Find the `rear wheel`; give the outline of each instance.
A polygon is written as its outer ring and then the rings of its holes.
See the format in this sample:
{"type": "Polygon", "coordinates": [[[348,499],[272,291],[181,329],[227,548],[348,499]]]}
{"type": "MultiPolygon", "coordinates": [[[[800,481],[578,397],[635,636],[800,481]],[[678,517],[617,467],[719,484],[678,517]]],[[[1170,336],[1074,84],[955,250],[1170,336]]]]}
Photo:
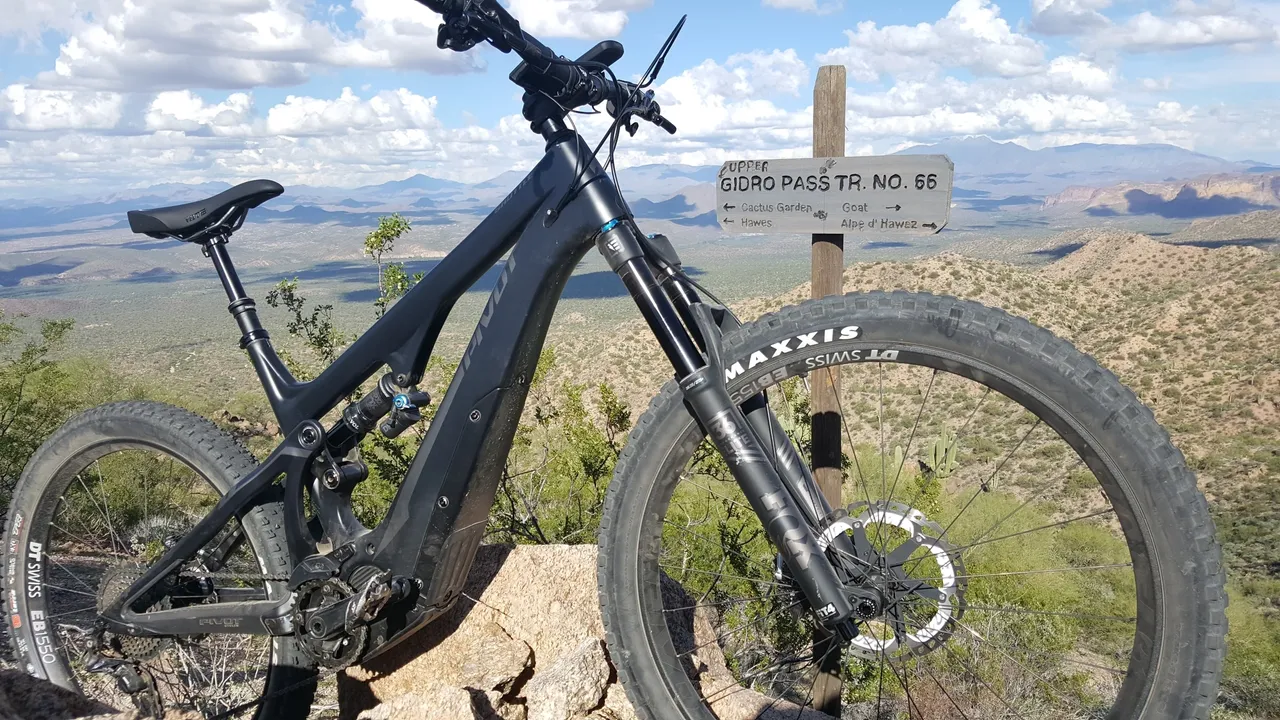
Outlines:
{"type": "MultiPolygon", "coordinates": [[[[6,527],[4,591],[15,655],[28,672],[117,708],[180,709],[211,716],[268,696],[256,713],[259,718],[305,718],[310,708],[316,671],[291,638],[217,634],[163,638],[142,638],[105,633],[97,626],[97,613],[120,596],[167,548],[193,526],[256,462],[242,446],[207,421],[178,408],[149,402],[126,402],[98,407],[72,419],[55,433],[30,460],[17,487],[6,527]]],[[[189,564],[153,609],[217,602],[237,592],[248,598],[277,598],[287,593],[284,582],[265,580],[287,576],[290,568],[278,502],[259,505],[222,531],[202,562],[189,564]]]]}
{"type": "Polygon", "coordinates": [[[629,696],[644,719],[819,718],[837,697],[844,718],[1208,718],[1224,653],[1226,597],[1211,520],[1191,472],[1147,408],[1111,374],[1067,343],[1025,321],[974,303],[922,294],[868,293],[807,302],[761,319],[724,338],[729,390],[740,401],[763,389],[790,438],[809,459],[809,382],[824,372],[841,376],[843,513],[820,529],[827,539],[848,532],[866,549],[859,558],[828,556],[866,578],[880,600],[850,644],[824,639],[727,468],[684,407],[677,386],[668,385],[636,426],[610,488],[602,527],[599,584],[610,649],[629,696]]]}

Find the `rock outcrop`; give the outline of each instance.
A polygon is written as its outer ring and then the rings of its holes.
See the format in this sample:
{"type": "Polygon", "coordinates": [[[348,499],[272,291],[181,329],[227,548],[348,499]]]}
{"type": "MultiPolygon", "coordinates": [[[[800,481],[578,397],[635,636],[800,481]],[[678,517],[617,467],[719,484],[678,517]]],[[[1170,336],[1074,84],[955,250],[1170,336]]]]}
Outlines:
{"type": "MultiPolygon", "coordinates": [[[[481,547],[461,600],[447,615],[363,667],[349,669],[339,679],[340,715],[345,720],[633,720],[637,717],[617,679],[617,673],[608,655],[596,591],[596,547],[590,546],[481,547]]],[[[718,698],[712,708],[722,720],[770,719],[823,720],[829,717],[737,687],[717,643],[711,616],[699,611],[673,615],[670,626],[677,649],[684,648],[704,695],[718,698]]],[[[691,607],[697,605],[677,583],[666,581],[663,588],[667,607],[691,607]]]]}
{"type": "Polygon", "coordinates": [[[597,720],[630,720],[636,717],[617,681],[603,644],[604,628],[599,614],[595,578],[596,549],[592,546],[481,547],[462,597],[451,611],[414,636],[362,667],[349,669],[339,679],[340,715],[347,720],[389,720],[437,718],[501,718],[505,720],[564,720],[582,718],[597,720]]]}

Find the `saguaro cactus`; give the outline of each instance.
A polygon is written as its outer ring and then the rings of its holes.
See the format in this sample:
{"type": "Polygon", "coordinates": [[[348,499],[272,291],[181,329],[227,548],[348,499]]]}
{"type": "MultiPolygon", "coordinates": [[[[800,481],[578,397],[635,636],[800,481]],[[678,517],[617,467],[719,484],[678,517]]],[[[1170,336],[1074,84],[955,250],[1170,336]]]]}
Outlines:
{"type": "Polygon", "coordinates": [[[945,428],[942,433],[930,444],[925,458],[922,462],[922,474],[929,480],[939,480],[947,478],[957,468],[958,441],[953,432],[945,428]]]}

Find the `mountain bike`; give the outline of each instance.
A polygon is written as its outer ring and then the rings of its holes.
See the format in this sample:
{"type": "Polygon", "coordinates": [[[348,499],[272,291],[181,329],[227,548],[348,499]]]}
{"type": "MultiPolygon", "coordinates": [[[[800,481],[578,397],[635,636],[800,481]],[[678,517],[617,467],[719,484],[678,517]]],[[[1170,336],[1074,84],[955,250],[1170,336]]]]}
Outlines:
{"type": "Polygon", "coordinates": [[[637,83],[619,80],[611,69],[623,46],[605,41],[571,62],[536,40],[496,0],[421,0],[443,16],[439,46],[463,51],[483,42],[522,58],[510,78],[524,90],[523,115],[547,143],[542,161],[458,246],[312,381],[298,381],[278,356],[232,263],[227,244],[252,209],[284,192],[274,181],[250,181],[200,202],[128,214],[132,231],[195,243],[212,262],[284,439],[261,463],[212,422],[153,401],[106,404],[69,420],[28,462],[7,516],[4,589],[14,649],[30,673],[117,705],[193,709],[211,717],[303,718],[309,711],[319,676],[378,656],[456,604],[487,522],[557,301],[575,267],[593,245],[621,279],[674,375],[638,421],[616,466],[599,521],[599,590],[611,659],[639,716],[648,720],[764,717],[953,718],[1208,718],[1225,650],[1224,580],[1207,506],[1183,458],[1148,409],[1112,374],[1068,343],[1020,318],[963,299],[910,292],[857,293],[801,303],[745,324],[687,273],[667,237],[642,233],[618,190],[612,150],[643,119],[674,133],[650,87],[681,28],[677,27],[637,83]],[[462,294],[505,257],[502,269],[459,365],[383,521],[367,529],[352,510],[352,493],[370,472],[355,448],[373,432],[394,438],[419,422],[430,397],[418,388],[446,317],[462,294]],[[841,446],[833,452],[813,443],[810,398],[815,384],[839,377],[841,446]],[[570,111],[603,104],[614,120],[594,149],[569,124],[570,111]],[[834,495],[819,491],[815,468],[842,479],[834,495]]]}

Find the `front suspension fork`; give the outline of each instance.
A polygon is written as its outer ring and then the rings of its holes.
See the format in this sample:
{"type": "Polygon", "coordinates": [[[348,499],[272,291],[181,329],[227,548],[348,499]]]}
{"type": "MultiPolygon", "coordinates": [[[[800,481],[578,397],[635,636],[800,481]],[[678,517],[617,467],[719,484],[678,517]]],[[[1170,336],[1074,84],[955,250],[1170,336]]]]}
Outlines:
{"type": "Polygon", "coordinates": [[[817,498],[817,505],[803,509],[783,481],[755,431],[724,385],[723,372],[709,344],[719,341],[716,333],[702,333],[712,362],[708,362],[696,346],[678,310],[656,280],[633,223],[624,221],[605,228],[596,243],[613,271],[617,272],[674,368],[688,408],[710,437],[790,570],[793,579],[804,594],[820,621],[846,638],[855,637],[854,608],[833,565],[817,545],[812,522],[804,519],[825,509],[825,502],[817,498]]]}

